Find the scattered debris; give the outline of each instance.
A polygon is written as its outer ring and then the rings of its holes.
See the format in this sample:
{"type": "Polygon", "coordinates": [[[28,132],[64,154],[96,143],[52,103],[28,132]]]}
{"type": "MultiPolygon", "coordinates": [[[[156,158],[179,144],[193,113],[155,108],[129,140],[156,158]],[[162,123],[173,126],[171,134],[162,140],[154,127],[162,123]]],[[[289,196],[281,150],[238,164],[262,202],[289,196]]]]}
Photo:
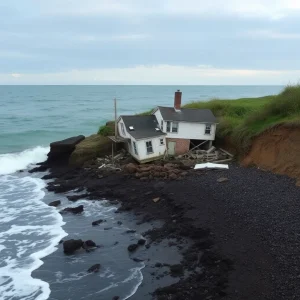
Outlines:
{"type": "Polygon", "coordinates": [[[154,197],[153,202],[157,203],[160,199],[159,197],[156,198],[155,199],[154,197]]]}
{"type": "Polygon", "coordinates": [[[222,178],[217,179],[217,182],[221,183],[224,182],[228,181],[229,179],[225,177],[220,177],[222,178]]]}
{"type": "Polygon", "coordinates": [[[206,150],[198,149],[194,148],[185,154],[178,156],[177,159],[197,160],[197,162],[210,162],[214,163],[218,161],[230,161],[232,160],[234,156],[230,153],[220,148],[221,149],[217,149],[213,145],[210,149],[206,150]]]}
{"type": "Polygon", "coordinates": [[[209,163],[204,163],[200,164],[196,164],[194,168],[195,169],[204,169],[208,168],[215,169],[229,169],[228,165],[227,164],[223,164],[209,163]]]}
{"type": "Polygon", "coordinates": [[[229,156],[233,158],[234,156],[234,155],[225,150],[221,148],[218,150],[220,150],[229,156]]]}
{"type": "Polygon", "coordinates": [[[97,158],[97,162],[99,165],[98,169],[106,169],[118,171],[121,171],[121,165],[122,165],[121,161],[126,159],[126,158],[130,157],[129,153],[125,152],[127,151],[123,149],[118,154],[113,157],[111,156],[113,155],[106,155],[105,157],[101,157],[97,158]]]}

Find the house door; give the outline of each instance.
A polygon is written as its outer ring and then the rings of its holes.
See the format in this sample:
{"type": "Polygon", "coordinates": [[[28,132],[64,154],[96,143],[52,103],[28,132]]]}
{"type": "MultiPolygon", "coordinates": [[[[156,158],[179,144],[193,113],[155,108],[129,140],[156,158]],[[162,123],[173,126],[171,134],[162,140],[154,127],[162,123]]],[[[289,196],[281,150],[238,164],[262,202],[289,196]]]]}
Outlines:
{"type": "Polygon", "coordinates": [[[175,150],[176,142],[170,141],[168,143],[168,155],[173,156],[175,155],[175,150]]]}

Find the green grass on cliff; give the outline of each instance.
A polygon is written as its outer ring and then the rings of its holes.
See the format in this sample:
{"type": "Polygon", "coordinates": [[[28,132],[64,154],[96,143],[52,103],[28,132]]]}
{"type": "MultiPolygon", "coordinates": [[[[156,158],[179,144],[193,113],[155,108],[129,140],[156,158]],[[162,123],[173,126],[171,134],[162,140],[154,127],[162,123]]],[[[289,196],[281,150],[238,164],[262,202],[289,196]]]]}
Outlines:
{"type": "Polygon", "coordinates": [[[206,102],[192,102],[186,105],[187,108],[208,108],[212,110],[219,122],[217,133],[217,138],[223,138],[227,136],[231,137],[232,142],[242,151],[244,152],[248,150],[253,138],[269,128],[282,124],[300,124],[300,85],[294,86],[287,86],[281,93],[277,95],[255,98],[245,98],[234,100],[226,100],[216,99],[206,102]]]}

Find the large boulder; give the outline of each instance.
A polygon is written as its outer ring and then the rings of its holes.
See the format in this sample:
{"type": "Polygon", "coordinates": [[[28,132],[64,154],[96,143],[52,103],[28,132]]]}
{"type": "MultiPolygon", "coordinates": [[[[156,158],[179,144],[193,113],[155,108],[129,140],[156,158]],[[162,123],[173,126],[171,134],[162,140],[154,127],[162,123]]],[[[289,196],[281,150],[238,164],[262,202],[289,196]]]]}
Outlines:
{"type": "Polygon", "coordinates": [[[112,142],[109,138],[96,134],[90,136],[85,138],[84,140],[77,144],[75,149],[72,153],[69,159],[69,164],[72,166],[82,166],[85,162],[111,153],[112,146],[112,142]]]}
{"type": "Polygon", "coordinates": [[[80,239],[77,240],[71,239],[70,240],[64,241],[63,244],[64,253],[67,254],[71,254],[75,252],[75,251],[80,249],[82,246],[84,242],[80,239]]]}
{"type": "Polygon", "coordinates": [[[124,170],[129,173],[132,174],[136,173],[138,169],[138,166],[137,165],[133,163],[130,163],[124,166],[124,170]]]}
{"type": "Polygon", "coordinates": [[[48,154],[48,158],[46,162],[47,165],[56,165],[67,164],[70,156],[73,151],[75,150],[75,146],[86,138],[82,135],[78,135],[80,136],[71,137],[67,139],[51,143],[50,146],[50,151],[48,154]]]}
{"type": "Polygon", "coordinates": [[[68,207],[61,211],[60,213],[63,214],[68,213],[79,214],[83,212],[84,210],[84,206],[82,205],[80,205],[76,207],[68,207]]]}
{"type": "Polygon", "coordinates": [[[50,206],[56,207],[60,205],[61,203],[61,201],[59,200],[55,200],[57,201],[53,201],[48,204],[50,206]]]}

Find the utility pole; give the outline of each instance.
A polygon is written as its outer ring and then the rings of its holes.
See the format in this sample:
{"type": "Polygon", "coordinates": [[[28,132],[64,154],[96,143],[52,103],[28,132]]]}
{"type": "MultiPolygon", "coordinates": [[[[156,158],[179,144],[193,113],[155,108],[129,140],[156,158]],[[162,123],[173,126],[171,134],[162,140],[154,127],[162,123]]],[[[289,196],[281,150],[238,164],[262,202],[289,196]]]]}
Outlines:
{"type": "Polygon", "coordinates": [[[114,113],[115,117],[114,115],[115,119],[115,142],[112,142],[112,161],[114,164],[114,146],[117,142],[117,102],[115,97],[114,100],[114,113]]]}
{"type": "Polygon", "coordinates": [[[117,101],[115,97],[114,100],[114,106],[115,120],[115,137],[117,140],[117,101]]]}

